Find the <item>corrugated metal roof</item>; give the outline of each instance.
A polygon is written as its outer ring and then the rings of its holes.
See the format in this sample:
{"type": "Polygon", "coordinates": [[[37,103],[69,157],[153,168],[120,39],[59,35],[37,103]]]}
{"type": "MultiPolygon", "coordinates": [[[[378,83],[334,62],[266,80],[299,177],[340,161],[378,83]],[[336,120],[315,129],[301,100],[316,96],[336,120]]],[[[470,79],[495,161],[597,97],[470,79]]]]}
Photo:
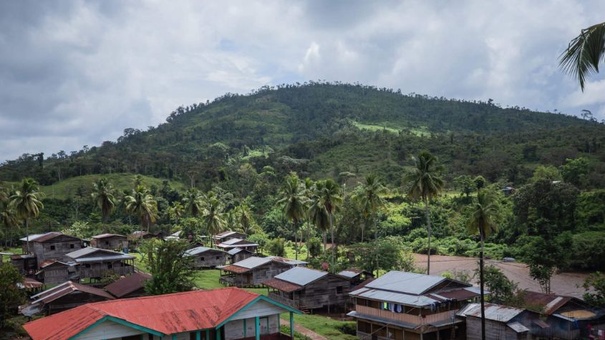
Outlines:
{"type": "Polygon", "coordinates": [[[223,242],[217,245],[217,247],[225,248],[242,247],[258,247],[258,244],[247,240],[235,238],[223,242]]]}
{"type": "Polygon", "coordinates": [[[343,270],[336,275],[338,275],[349,278],[353,278],[361,274],[361,272],[356,272],[352,270],[343,270]]]}
{"type": "Polygon", "coordinates": [[[126,238],[126,236],[125,235],[113,234],[109,233],[106,233],[98,235],[91,237],[94,239],[112,238],[113,237],[122,238],[126,238]]]}
{"type": "Polygon", "coordinates": [[[266,280],[262,283],[267,286],[287,293],[299,290],[303,288],[304,287],[284,281],[274,278],[266,280]]]}
{"type": "Polygon", "coordinates": [[[520,323],[518,322],[513,322],[508,324],[507,325],[507,326],[517,333],[520,333],[529,332],[529,329],[520,323]]]}
{"type": "MultiPolygon", "coordinates": [[[[187,292],[154,296],[117,300],[88,304],[63,312],[39,319],[25,324],[24,328],[34,340],[44,339],[49,340],[67,339],[79,334],[104,317],[112,317],[167,335],[214,328],[257,299],[273,303],[271,299],[237,288],[225,288],[216,290],[204,291],[200,290],[187,292]]],[[[283,311],[295,310],[282,308],[283,311]]]]}
{"type": "MultiPolygon", "coordinates": [[[[537,306],[541,307],[544,314],[549,315],[554,313],[570,301],[574,299],[573,297],[561,296],[553,294],[547,294],[538,292],[530,291],[524,291],[522,295],[521,295],[524,301],[527,305],[537,306]]],[[[580,302],[582,300],[576,299],[580,302]]]]}
{"type": "Polygon", "coordinates": [[[125,277],[121,278],[103,288],[116,297],[120,298],[133,292],[139,289],[144,287],[146,281],[152,278],[150,274],[138,272],[132,274],[125,277]]]}
{"type": "Polygon", "coordinates": [[[193,248],[186,251],[185,250],[185,255],[187,256],[191,256],[196,255],[209,251],[224,252],[221,250],[216,249],[200,246],[193,248]]]}
{"type": "Polygon", "coordinates": [[[69,253],[65,255],[79,263],[91,262],[107,260],[121,260],[134,259],[135,257],[131,255],[126,254],[109,250],[90,247],[86,247],[73,252],[69,253]]]}
{"type": "Polygon", "coordinates": [[[295,267],[290,269],[275,276],[275,278],[284,281],[297,285],[304,286],[321,278],[329,274],[322,271],[311,269],[304,267],[295,267]]]}
{"type": "Polygon", "coordinates": [[[233,248],[226,252],[230,255],[235,255],[243,251],[245,252],[252,253],[248,251],[238,247],[234,248],[233,248]]]}
{"type": "Polygon", "coordinates": [[[298,260],[286,258],[275,256],[270,256],[267,258],[271,258],[273,261],[280,262],[288,264],[292,266],[303,266],[309,263],[307,262],[302,260],[298,260]]]}
{"type": "Polygon", "coordinates": [[[374,300],[387,302],[391,302],[415,307],[422,307],[429,306],[434,303],[439,302],[439,300],[433,299],[429,297],[420,295],[413,295],[407,294],[374,289],[369,289],[367,286],[357,290],[350,293],[351,296],[359,297],[374,300]]]}
{"type": "Polygon", "coordinates": [[[44,291],[34,295],[31,297],[32,301],[31,304],[36,304],[40,303],[47,304],[53,301],[69,294],[75,291],[85,292],[94,295],[100,296],[109,299],[113,299],[115,298],[103,290],[94,287],[78,284],[70,281],[66,281],[66,282],[44,291]]]}
{"type": "MultiPolygon", "coordinates": [[[[485,318],[489,320],[507,323],[508,322],[518,315],[524,312],[524,310],[512,307],[501,305],[486,303],[485,306],[485,318]]],[[[458,315],[465,316],[470,316],[480,318],[481,316],[481,305],[478,303],[471,303],[462,310],[457,313],[458,315]]]]}
{"type": "Polygon", "coordinates": [[[395,271],[391,271],[367,284],[366,287],[395,292],[417,295],[420,295],[447,279],[443,277],[426,275],[408,272],[395,271]]]}
{"type": "Polygon", "coordinates": [[[248,258],[237,262],[232,264],[234,266],[242,267],[243,268],[250,269],[263,265],[272,261],[272,257],[260,257],[252,256],[248,258]]]}

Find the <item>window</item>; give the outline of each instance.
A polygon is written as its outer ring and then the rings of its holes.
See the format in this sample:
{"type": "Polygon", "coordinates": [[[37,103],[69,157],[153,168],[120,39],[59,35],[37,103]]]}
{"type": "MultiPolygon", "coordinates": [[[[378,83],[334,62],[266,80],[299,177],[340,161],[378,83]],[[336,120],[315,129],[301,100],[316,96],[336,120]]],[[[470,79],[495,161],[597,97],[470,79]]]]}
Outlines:
{"type": "Polygon", "coordinates": [[[107,263],[107,269],[112,269],[112,263],[107,263]]]}
{"type": "Polygon", "coordinates": [[[51,245],[50,248],[50,250],[55,250],[56,249],[55,245],[51,245]]]}
{"type": "Polygon", "coordinates": [[[220,260],[220,256],[216,256],[216,260],[220,260]]]}
{"type": "Polygon", "coordinates": [[[70,244],[70,248],[72,249],[75,248],[74,244],[70,244]]]}
{"type": "Polygon", "coordinates": [[[200,260],[203,261],[206,259],[203,257],[201,257],[200,260]]]}
{"type": "Polygon", "coordinates": [[[336,293],[339,294],[343,294],[343,286],[337,286],[336,289],[336,293]]]}

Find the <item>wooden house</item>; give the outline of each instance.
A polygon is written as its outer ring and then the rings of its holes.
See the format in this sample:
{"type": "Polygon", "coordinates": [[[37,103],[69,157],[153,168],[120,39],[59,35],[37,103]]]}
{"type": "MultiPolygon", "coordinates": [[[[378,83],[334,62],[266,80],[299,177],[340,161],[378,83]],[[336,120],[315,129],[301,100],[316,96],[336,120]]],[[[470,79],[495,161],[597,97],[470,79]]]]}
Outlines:
{"type": "Polygon", "coordinates": [[[36,277],[47,285],[53,285],[63,283],[69,280],[77,280],[77,270],[75,265],[66,263],[61,261],[53,260],[47,260],[40,265],[40,270],[36,273],[36,277]]]}
{"type": "Polygon", "coordinates": [[[398,271],[391,271],[351,292],[350,296],[354,299],[354,310],[346,314],[356,319],[357,323],[357,336],[362,339],[459,339],[464,330],[464,323],[462,319],[456,318],[456,313],[460,308],[479,295],[478,289],[469,284],[438,276],[434,276],[398,271]]]}
{"type": "Polygon", "coordinates": [[[217,249],[210,248],[199,246],[194,248],[187,250],[184,255],[192,258],[192,263],[194,267],[198,269],[205,268],[214,268],[218,266],[225,266],[228,256],[227,252],[217,249]]]}
{"type": "Polygon", "coordinates": [[[246,259],[227,266],[221,267],[221,276],[219,280],[224,285],[240,287],[257,287],[261,286],[263,282],[287,270],[297,266],[305,266],[306,262],[302,261],[287,259],[279,257],[259,257],[253,256],[246,259]]]}
{"type": "Polygon", "coordinates": [[[16,267],[22,275],[32,277],[34,276],[38,268],[36,256],[32,254],[16,254],[10,256],[11,264],[16,267]]]}
{"type": "Polygon", "coordinates": [[[237,288],[224,288],[215,290],[201,290],[170,294],[124,299],[88,304],[57,314],[26,323],[24,328],[33,340],[52,339],[144,339],[154,340],[165,339],[187,340],[192,339],[208,340],[213,339],[221,340],[254,339],[267,340],[294,339],[294,314],[301,314],[297,310],[279,303],[267,297],[237,288]],[[286,334],[280,332],[280,317],[281,313],[289,313],[290,333],[286,334]]]}
{"type": "Polygon", "coordinates": [[[213,237],[214,240],[216,244],[218,244],[222,243],[231,239],[246,239],[247,235],[243,233],[231,231],[226,231],[218,234],[213,237]]]}
{"type": "Polygon", "coordinates": [[[344,310],[352,286],[350,280],[346,277],[304,267],[294,267],[262,283],[269,288],[269,297],[275,300],[303,311],[309,311],[313,310],[324,309],[330,312],[337,310],[344,310]]]}
{"type": "Polygon", "coordinates": [[[605,330],[605,310],[592,307],[583,300],[573,297],[529,291],[524,291],[521,296],[525,305],[541,314],[543,322],[533,324],[528,326],[532,335],[537,338],[547,338],[568,339],[587,338],[596,330],[605,330]]]}
{"type": "MultiPolygon", "coordinates": [[[[537,313],[522,309],[495,304],[485,303],[485,333],[487,339],[503,339],[520,340],[531,339],[530,329],[531,325],[540,322],[539,316],[537,313]]],[[[482,340],[481,311],[481,305],[478,303],[470,303],[458,312],[457,315],[466,319],[466,340],[482,340]]]]}
{"type": "Polygon", "coordinates": [[[226,252],[228,253],[229,258],[229,262],[232,264],[246,259],[254,255],[253,253],[247,250],[239,248],[233,248],[226,252]]]}
{"type": "Polygon", "coordinates": [[[31,296],[31,301],[26,305],[20,307],[20,313],[26,316],[31,316],[42,313],[49,315],[70,309],[91,302],[105,301],[114,299],[114,297],[101,289],[75,283],[67,280],[66,282],[31,296]]]}
{"type": "Polygon", "coordinates": [[[109,250],[89,247],[69,253],[65,255],[68,263],[71,262],[78,264],[78,272],[80,279],[89,278],[99,279],[109,274],[116,275],[128,275],[134,273],[134,256],[109,250]]]}
{"type": "Polygon", "coordinates": [[[246,250],[252,253],[256,253],[259,245],[250,241],[243,239],[233,238],[218,244],[216,247],[221,249],[225,251],[228,251],[235,248],[238,248],[246,250]]]}
{"type": "Polygon", "coordinates": [[[104,287],[105,290],[117,298],[126,298],[142,296],[146,295],[145,289],[145,285],[147,281],[151,279],[152,276],[149,274],[140,272],[136,272],[128,276],[124,276],[112,283],[104,287]]]}
{"type": "Polygon", "coordinates": [[[22,249],[24,254],[27,253],[28,246],[30,253],[34,255],[38,264],[40,264],[47,260],[61,260],[65,254],[78,250],[83,248],[83,242],[81,239],[58,232],[51,232],[43,234],[34,234],[20,239],[22,242],[22,249]]]}
{"type": "Polygon", "coordinates": [[[90,245],[93,247],[101,249],[106,249],[120,251],[127,251],[128,247],[128,241],[127,236],[123,235],[105,233],[98,235],[92,237],[90,245]]]}
{"type": "Polygon", "coordinates": [[[347,269],[337,273],[337,275],[348,278],[350,282],[352,287],[356,286],[369,279],[373,279],[374,275],[371,273],[367,271],[358,269],[347,269]]]}

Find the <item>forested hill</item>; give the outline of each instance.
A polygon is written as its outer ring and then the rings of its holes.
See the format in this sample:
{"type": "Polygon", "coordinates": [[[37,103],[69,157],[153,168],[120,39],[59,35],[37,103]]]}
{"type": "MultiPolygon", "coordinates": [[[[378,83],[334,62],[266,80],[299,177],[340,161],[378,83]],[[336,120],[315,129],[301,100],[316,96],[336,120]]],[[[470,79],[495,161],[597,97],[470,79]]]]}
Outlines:
{"type": "Polygon", "coordinates": [[[605,125],[596,122],[565,115],[531,111],[522,107],[501,108],[490,99],[486,102],[474,102],[431,97],[354,84],[313,83],[264,87],[247,95],[227,94],[210,102],[181,107],[168,115],[167,122],[144,131],[128,128],[116,142],[106,141],[100,146],[68,153],[61,151],[52,155],[26,154],[17,160],[7,162],[0,167],[0,181],[17,181],[24,177],[32,177],[45,186],[72,177],[94,174],[135,173],[180,181],[206,189],[219,182],[237,181],[242,165],[247,163],[260,174],[267,165],[280,178],[290,170],[314,178],[337,177],[343,173],[360,177],[371,172],[379,174],[391,186],[399,186],[403,167],[411,165],[411,157],[424,148],[436,155],[446,168],[446,180],[462,174],[482,175],[491,181],[499,180],[516,185],[525,183],[538,164],[560,166],[569,158],[585,157],[591,160],[592,170],[587,187],[603,187],[605,152],[602,147],[605,137],[605,125]]]}

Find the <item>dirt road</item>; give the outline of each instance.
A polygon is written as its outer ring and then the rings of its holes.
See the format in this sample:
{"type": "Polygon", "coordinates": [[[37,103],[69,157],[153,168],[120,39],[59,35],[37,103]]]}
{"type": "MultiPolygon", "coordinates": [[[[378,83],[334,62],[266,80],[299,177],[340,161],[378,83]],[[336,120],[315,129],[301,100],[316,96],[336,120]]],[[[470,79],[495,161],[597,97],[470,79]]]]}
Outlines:
{"type": "MultiPolygon", "coordinates": [[[[497,260],[486,260],[486,265],[493,265],[497,267],[511,280],[518,283],[518,288],[541,292],[539,284],[530,277],[528,267],[524,264],[516,262],[505,262],[497,260]]],[[[451,256],[431,255],[431,275],[439,275],[446,271],[466,271],[472,276],[475,270],[478,266],[478,260],[474,258],[451,256]]],[[[560,273],[553,276],[551,280],[551,292],[557,294],[581,298],[584,291],[582,285],[587,275],[582,273],[560,273]]],[[[427,264],[427,256],[420,254],[414,254],[416,267],[421,268],[426,268],[427,264]]]]}

